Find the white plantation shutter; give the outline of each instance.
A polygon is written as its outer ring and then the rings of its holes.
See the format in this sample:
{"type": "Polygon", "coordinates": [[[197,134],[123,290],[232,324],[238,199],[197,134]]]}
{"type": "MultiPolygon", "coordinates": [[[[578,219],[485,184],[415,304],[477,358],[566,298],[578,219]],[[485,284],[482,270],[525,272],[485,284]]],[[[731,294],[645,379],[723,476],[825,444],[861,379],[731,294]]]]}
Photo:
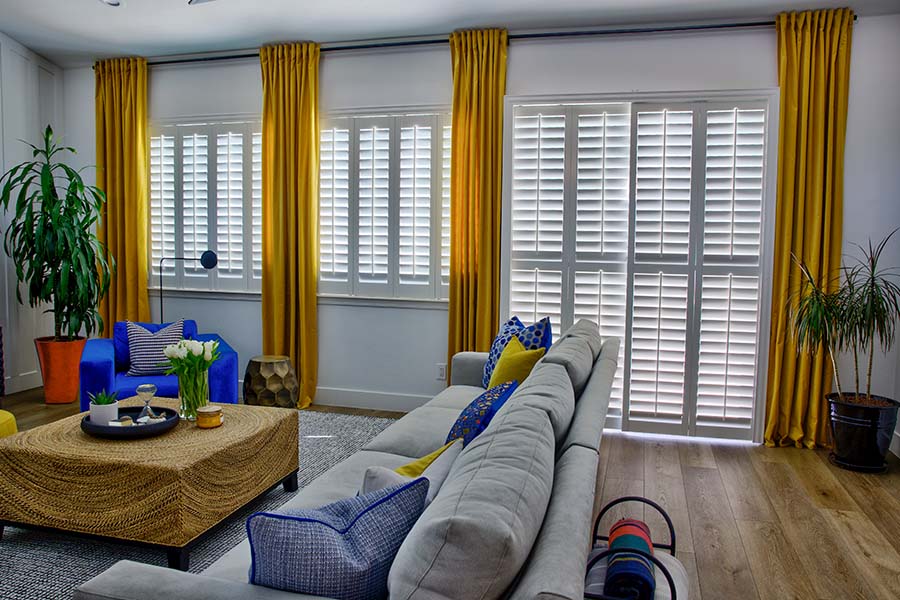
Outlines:
{"type": "Polygon", "coordinates": [[[634,247],[635,261],[660,260],[686,263],[688,258],[690,229],[693,111],[663,109],[636,112],[636,130],[635,235],[634,247]]]}
{"type": "Polygon", "coordinates": [[[510,266],[506,300],[510,312],[529,322],[550,314],[556,332],[583,318],[598,322],[602,336],[621,337],[620,366],[613,383],[608,425],[649,432],[750,438],[754,421],[760,359],[761,307],[760,303],[763,208],[766,185],[767,101],[712,103],[699,101],[661,104],[594,104],[514,107],[507,187],[510,266]]]}
{"type": "Polygon", "coordinates": [[[320,281],[325,282],[336,282],[344,285],[329,288],[330,283],[322,286],[328,291],[349,291],[350,227],[350,129],[341,125],[321,129],[320,158],[320,196],[319,219],[320,269],[320,281]]]}
{"type": "Polygon", "coordinates": [[[364,284],[383,284],[370,287],[376,290],[385,290],[390,282],[389,264],[390,226],[390,206],[391,126],[367,125],[358,129],[358,279],[361,289],[364,284]]]}
{"type": "MultiPolygon", "coordinates": [[[[157,135],[151,137],[150,150],[150,207],[151,247],[151,277],[159,277],[159,262],[162,257],[172,257],[176,255],[175,174],[175,137],[171,135],[157,135]]],[[[164,277],[175,276],[175,265],[170,261],[163,265],[164,277]]]]}
{"type": "Polygon", "coordinates": [[[451,148],[452,126],[443,124],[442,131],[442,139],[441,154],[442,160],[441,205],[441,286],[449,286],[450,276],[450,229],[451,225],[450,208],[451,148]]]}
{"type": "MultiPolygon", "coordinates": [[[[208,136],[204,134],[192,134],[182,136],[182,189],[183,257],[199,257],[201,253],[209,248],[209,151],[208,136]]],[[[207,271],[197,262],[188,261],[182,265],[185,277],[208,279],[207,271]]]]}
{"type": "Polygon", "coordinates": [[[433,126],[428,122],[423,124],[403,121],[400,127],[399,215],[399,285],[429,285],[431,281],[431,212],[433,179],[432,175],[433,135],[433,126]]]}
{"type": "Polygon", "coordinates": [[[252,133],[252,162],[251,171],[252,175],[251,198],[251,248],[252,256],[251,260],[252,278],[259,281],[262,277],[262,133],[252,133]]]}
{"type": "Polygon", "coordinates": [[[243,134],[239,132],[228,132],[217,135],[216,169],[216,251],[218,255],[218,263],[215,277],[229,279],[243,278],[243,212],[244,208],[243,193],[244,186],[243,173],[244,166],[243,155],[243,134]]]}
{"type": "Polygon", "coordinates": [[[635,273],[633,281],[633,314],[631,326],[631,344],[629,410],[629,421],[650,421],[659,425],[657,431],[666,432],[669,425],[678,425],[670,432],[678,432],[683,422],[688,306],[688,275],[657,273],[635,273]]]}

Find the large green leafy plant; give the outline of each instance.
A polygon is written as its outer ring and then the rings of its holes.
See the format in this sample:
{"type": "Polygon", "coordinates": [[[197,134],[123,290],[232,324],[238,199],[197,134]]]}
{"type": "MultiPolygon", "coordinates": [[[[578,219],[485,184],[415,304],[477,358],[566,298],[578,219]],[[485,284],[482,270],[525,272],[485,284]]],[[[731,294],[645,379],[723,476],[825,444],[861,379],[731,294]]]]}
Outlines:
{"type": "Polygon", "coordinates": [[[826,285],[815,278],[808,266],[794,257],[802,273],[802,284],[791,300],[791,322],[799,351],[814,353],[824,348],[832,364],[837,392],[842,399],[865,403],[876,403],[871,396],[871,386],[875,347],[887,352],[893,347],[900,311],[900,288],[896,269],[882,266],[882,256],[889,241],[898,230],[894,231],[877,244],[855,245],[861,254],[851,266],[842,266],[837,277],[828,281],[826,285]],[[855,387],[851,394],[845,394],[837,363],[837,353],[852,352],[854,365],[855,387]],[[859,357],[861,353],[866,359],[866,382],[865,395],[861,395],[859,357]]]}
{"type": "Polygon", "coordinates": [[[76,153],[73,148],[57,145],[49,125],[43,133],[43,147],[28,144],[33,150],[32,160],[16,165],[0,178],[0,201],[7,212],[13,204],[14,209],[4,242],[5,251],[13,260],[18,281],[25,285],[17,287],[17,300],[24,305],[21,287],[27,290],[27,302],[32,307],[47,306],[47,312],[54,314],[54,336],[56,340],[74,339],[83,329],[88,336],[96,330],[103,332],[103,321],[98,311],[100,301],[108,291],[115,264],[95,234],[95,228],[106,200],[104,192],[97,187],[85,185],[80,173],[59,160],[58,155],[65,152],[76,153]]]}

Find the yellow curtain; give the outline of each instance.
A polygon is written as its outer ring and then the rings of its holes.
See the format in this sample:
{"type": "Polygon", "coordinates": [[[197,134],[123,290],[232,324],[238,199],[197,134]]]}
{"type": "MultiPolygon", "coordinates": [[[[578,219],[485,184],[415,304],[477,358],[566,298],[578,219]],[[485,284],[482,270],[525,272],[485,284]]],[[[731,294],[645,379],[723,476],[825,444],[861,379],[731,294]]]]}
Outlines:
{"type": "Polygon", "coordinates": [[[97,229],[98,237],[116,261],[116,272],[112,278],[108,295],[102,300],[99,308],[104,324],[103,335],[111,336],[113,322],[124,320],[150,321],[150,314],[147,288],[148,278],[148,186],[149,176],[147,120],[147,64],[144,58],[122,58],[99,61],[95,65],[96,170],[97,186],[107,194],[107,200],[97,229]]]}
{"type": "Polygon", "coordinates": [[[289,356],[297,371],[301,387],[298,408],[305,408],[312,403],[316,391],[318,362],[317,303],[319,143],[318,88],[319,45],[311,43],[296,43],[261,48],[260,52],[263,86],[262,226],[263,254],[262,299],[263,352],[289,356]]]}
{"type": "Polygon", "coordinates": [[[801,274],[792,262],[791,253],[802,259],[821,281],[831,281],[840,265],[842,236],[844,151],[849,85],[849,74],[853,13],[848,8],[780,14],[777,19],[780,118],[778,180],[770,354],[769,353],[765,444],[813,447],[828,444],[828,415],[824,397],[831,389],[831,370],[824,352],[811,356],[797,353],[790,327],[789,295],[798,289],[801,274]]]}
{"type": "Polygon", "coordinates": [[[460,351],[487,351],[498,329],[499,309],[503,102],[506,88],[507,32],[503,30],[455,31],[450,37],[453,80],[452,125],[450,272],[448,357],[460,351]]]}

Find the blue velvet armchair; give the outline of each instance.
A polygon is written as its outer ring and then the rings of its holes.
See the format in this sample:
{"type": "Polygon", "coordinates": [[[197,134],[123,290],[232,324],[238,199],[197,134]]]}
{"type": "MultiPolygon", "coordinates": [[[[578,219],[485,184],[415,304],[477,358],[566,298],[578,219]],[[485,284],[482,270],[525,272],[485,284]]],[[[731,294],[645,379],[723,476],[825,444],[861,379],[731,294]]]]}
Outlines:
{"type": "MultiPolygon", "coordinates": [[[[79,372],[80,380],[80,405],[82,412],[89,409],[89,395],[102,391],[116,392],[120,400],[136,395],[136,387],[143,383],[151,383],[157,386],[157,396],[178,398],[178,382],[176,375],[137,376],[131,377],[126,374],[129,367],[129,354],[127,330],[125,322],[117,322],[114,326],[112,339],[89,339],[82,354],[79,372]]],[[[219,340],[220,358],[210,367],[209,376],[210,400],[214,402],[236,404],[238,400],[238,355],[218,334],[198,334],[196,321],[185,319],[183,334],[185,339],[194,339],[200,341],[219,340]]],[[[149,330],[154,332],[169,324],[140,324],[149,330]]]]}

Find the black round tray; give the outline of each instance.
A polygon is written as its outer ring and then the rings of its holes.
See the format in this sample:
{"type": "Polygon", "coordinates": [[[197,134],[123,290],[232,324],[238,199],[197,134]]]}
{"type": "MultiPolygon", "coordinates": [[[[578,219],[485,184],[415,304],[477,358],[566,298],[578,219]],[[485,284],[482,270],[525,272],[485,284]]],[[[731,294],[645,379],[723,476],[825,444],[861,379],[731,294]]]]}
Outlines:
{"type": "MultiPolygon", "coordinates": [[[[109,439],[137,439],[153,437],[163,434],[174,428],[179,422],[178,412],[172,409],[160,407],[152,407],[157,414],[163,413],[166,417],[166,421],[145,425],[135,425],[123,427],[104,425],[97,425],[90,422],[90,414],[85,415],[81,422],[81,429],[86,433],[93,436],[109,439]]],[[[120,417],[129,416],[136,420],[144,407],[121,407],[118,412],[120,417]]]]}

